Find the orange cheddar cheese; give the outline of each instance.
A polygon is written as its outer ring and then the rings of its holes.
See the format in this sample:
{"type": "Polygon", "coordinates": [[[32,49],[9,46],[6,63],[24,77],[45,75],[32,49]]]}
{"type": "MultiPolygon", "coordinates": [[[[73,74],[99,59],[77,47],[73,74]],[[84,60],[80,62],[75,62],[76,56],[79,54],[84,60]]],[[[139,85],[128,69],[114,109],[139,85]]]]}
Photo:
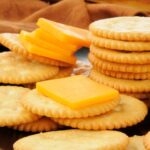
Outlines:
{"type": "Polygon", "coordinates": [[[36,85],[36,87],[37,91],[50,98],[56,101],[73,109],[79,109],[87,107],[89,107],[96,104],[103,103],[119,98],[119,92],[116,90],[107,86],[98,83],[94,81],[89,78],[82,75],[76,75],[78,76],[74,76],[65,78],[50,80],[39,82],[36,85]]]}
{"type": "Polygon", "coordinates": [[[76,45],[63,41],[61,41],[56,37],[51,34],[46,32],[44,29],[40,28],[39,28],[34,31],[33,32],[36,37],[40,39],[42,39],[47,42],[50,43],[57,45],[61,48],[67,51],[68,51],[68,50],[72,52],[72,53],[77,51],[80,47],[76,45]]]}
{"type": "Polygon", "coordinates": [[[37,25],[41,28],[42,28],[54,36],[57,36],[58,39],[62,41],[68,41],[68,43],[76,44],[77,45],[83,47],[83,46],[88,47],[89,47],[90,43],[87,37],[88,37],[88,35],[89,31],[75,27],[73,27],[52,21],[42,18],[40,18],[37,23],[37,25]]]}
{"type": "Polygon", "coordinates": [[[63,55],[60,53],[48,50],[48,49],[40,47],[23,39],[20,39],[23,45],[27,50],[28,52],[33,54],[49,58],[60,61],[67,63],[71,65],[75,65],[76,59],[76,57],[72,55],[70,56],[63,55]]]}
{"type": "Polygon", "coordinates": [[[33,43],[33,44],[38,46],[41,47],[45,48],[46,49],[54,52],[61,53],[61,54],[69,56],[73,54],[72,52],[66,49],[67,50],[65,50],[61,48],[56,45],[46,42],[45,41],[38,38],[33,34],[35,33],[30,33],[25,31],[21,31],[19,35],[19,38],[28,42],[33,43]]]}

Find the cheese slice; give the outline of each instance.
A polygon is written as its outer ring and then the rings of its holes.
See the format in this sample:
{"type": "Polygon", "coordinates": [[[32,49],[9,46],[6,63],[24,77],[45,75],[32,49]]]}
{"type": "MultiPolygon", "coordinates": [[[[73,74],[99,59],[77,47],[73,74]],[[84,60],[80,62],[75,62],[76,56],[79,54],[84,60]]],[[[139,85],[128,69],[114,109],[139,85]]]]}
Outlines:
{"type": "Polygon", "coordinates": [[[78,51],[80,47],[74,44],[72,44],[67,41],[62,41],[57,38],[57,36],[51,35],[53,34],[47,32],[43,29],[41,28],[39,28],[33,31],[33,32],[36,37],[45,41],[49,43],[51,43],[57,45],[61,48],[65,50],[68,50],[72,52],[72,53],[77,51],[77,49],[78,51]]]}
{"type": "Polygon", "coordinates": [[[72,56],[67,56],[60,54],[62,53],[55,52],[45,48],[40,47],[23,39],[20,39],[23,45],[27,50],[28,52],[33,54],[49,58],[63,62],[67,63],[71,65],[75,65],[76,61],[76,57],[71,55],[72,56]]]}
{"type": "Polygon", "coordinates": [[[28,42],[33,43],[33,44],[38,46],[41,47],[45,48],[46,49],[54,52],[61,53],[61,54],[69,56],[73,54],[73,52],[69,50],[65,49],[67,50],[65,50],[61,48],[56,45],[46,42],[45,41],[40,39],[37,37],[36,37],[34,33],[30,33],[25,31],[21,31],[19,35],[19,38],[28,42]]]}
{"type": "Polygon", "coordinates": [[[119,98],[119,93],[118,91],[114,89],[98,83],[94,81],[89,78],[82,75],[79,75],[75,76],[52,80],[45,81],[39,82],[36,84],[36,88],[39,92],[48,97],[56,101],[73,109],[79,109],[91,106],[96,104],[103,103],[119,98]]]}
{"type": "Polygon", "coordinates": [[[85,46],[85,47],[89,47],[90,43],[87,37],[88,37],[89,31],[75,27],[73,27],[52,21],[42,18],[40,18],[37,23],[37,25],[41,28],[42,28],[51,34],[57,36],[58,39],[62,41],[68,41],[70,43],[75,44],[82,47],[85,46]]]}

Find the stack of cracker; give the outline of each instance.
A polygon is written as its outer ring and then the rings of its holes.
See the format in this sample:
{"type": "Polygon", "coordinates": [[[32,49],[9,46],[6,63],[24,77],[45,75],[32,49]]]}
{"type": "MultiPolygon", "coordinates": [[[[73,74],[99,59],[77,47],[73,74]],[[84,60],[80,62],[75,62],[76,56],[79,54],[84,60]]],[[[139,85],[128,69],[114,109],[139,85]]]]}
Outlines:
{"type": "Polygon", "coordinates": [[[150,96],[150,55],[150,17],[118,17],[114,18],[106,19],[94,22],[90,26],[91,35],[90,38],[92,44],[90,48],[89,59],[93,66],[93,69],[91,70],[90,77],[94,80],[117,89],[122,93],[134,96],[140,99],[148,99],[150,96]]]}
{"type": "Polygon", "coordinates": [[[52,80],[44,81],[37,83],[36,88],[27,93],[23,98],[21,103],[26,110],[40,116],[45,116],[50,118],[59,124],[75,128],[86,130],[99,130],[116,129],[123,128],[134,125],[140,122],[144,119],[147,114],[147,108],[145,104],[141,101],[135,98],[129,96],[123,95],[119,95],[116,90],[101,84],[101,85],[94,81],[84,76],[74,76],[61,79],[52,80]]]}
{"type": "Polygon", "coordinates": [[[49,21],[45,19],[39,19],[39,28],[32,32],[21,31],[21,34],[5,33],[0,34],[0,44],[8,49],[8,51],[0,53],[0,84],[3,84],[0,87],[0,128],[5,126],[24,131],[28,131],[37,132],[55,130],[59,128],[60,126],[49,118],[36,115],[32,113],[27,110],[21,105],[22,97],[27,93],[33,88],[35,87],[35,83],[43,80],[60,78],[68,76],[72,74],[73,67],[77,66],[78,69],[81,65],[76,64],[76,57],[74,54],[83,43],[87,43],[82,36],[79,36],[78,33],[71,32],[71,27],[63,25],[59,25],[65,27],[66,34],[64,33],[64,29],[60,30],[57,24],[53,22],[50,26],[46,25],[49,21]],[[50,28],[58,29],[57,34],[50,28]]]}
{"type": "Polygon", "coordinates": [[[21,97],[25,94],[31,90],[23,87],[33,88],[35,83],[41,81],[48,79],[60,78],[62,77],[69,76],[72,72],[73,67],[65,63],[54,60],[44,57],[35,55],[28,52],[23,45],[19,39],[18,34],[6,33],[2,33],[0,36],[0,41],[1,45],[5,46],[9,51],[0,53],[0,60],[1,58],[0,64],[1,68],[0,73],[0,83],[4,85],[0,87],[0,128],[5,126],[13,128],[22,131],[26,131],[37,132],[55,130],[61,127],[49,118],[36,115],[26,110],[20,103],[22,99],[21,97]]]}
{"type": "Polygon", "coordinates": [[[1,63],[0,61],[1,68],[0,83],[7,84],[14,84],[18,85],[23,84],[23,85],[34,84],[39,81],[50,79],[63,77],[68,76],[72,73],[72,71],[73,67],[68,64],[55,60],[41,56],[35,55],[31,53],[29,53],[18,38],[18,34],[8,33],[4,33],[0,34],[0,41],[1,45],[5,46],[9,51],[0,53],[0,55],[1,63]]]}
{"type": "Polygon", "coordinates": [[[1,68],[0,77],[0,83],[9,84],[33,84],[39,81],[50,79],[65,77],[71,75],[72,71],[77,59],[74,53],[82,46],[88,46],[89,42],[86,37],[88,31],[54,22],[43,18],[40,18],[37,22],[38,28],[31,32],[22,31],[18,34],[8,33],[4,33],[0,34],[0,44],[13,52],[8,52],[0,53],[0,59],[2,60],[0,63],[1,68]]]}
{"type": "MultiPolygon", "coordinates": [[[[99,84],[89,78],[82,75],[74,76],[60,79],[50,80],[38,82],[36,85],[36,89],[31,89],[15,86],[0,86],[0,128],[5,126],[22,131],[40,132],[45,131],[57,130],[61,129],[63,125],[79,129],[73,130],[68,130],[47,132],[33,135],[21,139],[14,143],[14,149],[17,150],[19,149],[24,150],[31,149],[35,150],[50,149],[56,149],[60,150],[65,149],[74,149],[75,146],[79,145],[77,150],[98,149],[126,149],[128,145],[129,139],[127,135],[118,131],[107,131],[107,129],[116,129],[123,128],[137,124],[144,119],[148,112],[146,105],[141,101],[132,97],[124,95],[119,95],[118,91],[102,84],[99,84]],[[87,131],[89,130],[106,130],[104,131],[87,131]]],[[[133,148],[134,142],[131,141],[129,146],[133,148]]]]}

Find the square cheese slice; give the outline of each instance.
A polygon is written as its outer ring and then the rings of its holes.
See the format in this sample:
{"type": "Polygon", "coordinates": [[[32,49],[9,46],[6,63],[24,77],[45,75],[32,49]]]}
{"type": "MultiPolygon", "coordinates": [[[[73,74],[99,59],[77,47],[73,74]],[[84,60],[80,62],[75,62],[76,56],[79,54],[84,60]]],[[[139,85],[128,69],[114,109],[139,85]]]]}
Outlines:
{"type": "Polygon", "coordinates": [[[27,40],[23,38],[19,38],[21,42],[28,52],[36,55],[46,57],[51,59],[56,60],[67,63],[71,65],[75,65],[76,61],[76,57],[73,55],[69,55],[71,56],[64,55],[61,53],[59,53],[55,51],[52,50],[54,49],[49,49],[41,47],[30,41],[27,41],[27,40]]]}
{"type": "Polygon", "coordinates": [[[41,18],[39,18],[37,22],[37,25],[41,28],[52,34],[53,36],[57,35],[57,38],[62,41],[68,41],[70,43],[75,44],[82,47],[82,46],[89,47],[90,45],[90,41],[88,40],[88,36],[89,32],[90,31],[86,30],[80,28],[74,27],[67,25],[66,25],[52,21],[47,19],[41,18]]]}
{"type": "Polygon", "coordinates": [[[67,55],[68,56],[73,55],[73,52],[68,49],[64,50],[66,49],[63,49],[57,45],[53,44],[54,43],[46,42],[46,41],[39,38],[34,34],[34,32],[31,33],[26,31],[21,31],[19,35],[20,40],[24,40],[40,47],[42,47],[48,50],[53,51],[59,53],[63,55],[67,55]]]}
{"type": "Polygon", "coordinates": [[[89,78],[82,75],[76,75],[78,76],[73,76],[65,78],[50,80],[39,82],[36,85],[36,87],[37,91],[50,98],[56,101],[73,109],[79,109],[91,106],[96,104],[103,103],[119,98],[119,92],[116,90],[107,86],[98,83],[94,81],[89,78]]]}
{"type": "Polygon", "coordinates": [[[64,50],[68,50],[74,53],[75,52],[80,48],[80,47],[75,44],[71,44],[70,42],[66,41],[62,41],[57,38],[57,36],[55,36],[50,33],[46,32],[47,31],[41,28],[39,28],[35,30],[34,29],[33,33],[36,37],[45,41],[49,43],[51,43],[55,45],[57,45],[64,50]]]}

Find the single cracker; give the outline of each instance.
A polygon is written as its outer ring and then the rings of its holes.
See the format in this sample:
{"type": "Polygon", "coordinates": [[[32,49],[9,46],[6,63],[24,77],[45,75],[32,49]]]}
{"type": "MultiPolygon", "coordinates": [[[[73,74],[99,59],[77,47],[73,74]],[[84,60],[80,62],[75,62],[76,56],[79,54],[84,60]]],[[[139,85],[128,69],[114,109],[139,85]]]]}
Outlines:
{"type": "Polygon", "coordinates": [[[124,79],[137,80],[141,80],[142,79],[143,80],[150,79],[150,72],[142,73],[135,73],[123,72],[113,71],[107,70],[103,70],[97,67],[94,68],[98,71],[99,71],[104,74],[108,76],[110,76],[116,78],[124,79]]]}
{"type": "Polygon", "coordinates": [[[99,58],[107,61],[120,63],[135,64],[150,64],[150,52],[135,52],[119,51],[108,49],[101,48],[93,45],[91,45],[90,50],[93,54],[99,58]]]}
{"type": "Polygon", "coordinates": [[[11,86],[0,86],[0,127],[7,126],[11,126],[20,124],[25,123],[31,122],[36,120],[40,117],[34,114],[33,114],[25,109],[24,108],[20,103],[21,99],[26,93],[30,91],[29,89],[21,87],[11,86]]]}
{"type": "Polygon", "coordinates": [[[18,125],[10,127],[16,130],[30,132],[42,132],[54,130],[57,130],[60,126],[49,118],[45,117],[43,117],[38,120],[28,123],[18,125]]]}
{"type": "Polygon", "coordinates": [[[143,140],[144,136],[139,136],[135,135],[129,138],[129,143],[127,149],[128,150],[146,150],[144,146],[143,140]]]}
{"type": "MultiPolygon", "coordinates": [[[[73,68],[71,67],[59,67],[59,72],[53,77],[51,78],[54,79],[66,77],[71,75],[73,71],[73,68]]],[[[26,87],[32,89],[36,87],[35,84],[36,83],[31,83],[33,84],[24,84],[23,87],[26,87]]]]}
{"type": "Polygon", "coordinates": [[[100,47],[110,49],[125,51],[135,51],[139,52],[144,51],[150,51],[149,44],[150,46],[150,42],[139,42],[125,41],[109,39],[104,38],[93,35],[91,35],[90,38],[90,40],[92,44],[97,46],[100,47]]]}
{"type": "Polygon", "coordinates": [[[71,75],[73,71],[73,67],[61,67],[60,69],[59,67],[59,72],[52,78],[54,79],[66,77],[71,75]]]}
{"type": "Polygon", "coordinates": [[[74,130],[65,130],[63,131],[55,131],[37,134],[26,137],[21,139],[14,143],[13,148],[14,146],[14,150],[30,150],[28,149],[37,150],[63,150],[75,150],[73,149],[80,150],[121,150],[126,149],[128,142],[128,136],[118,131],[94,131],[74,130]]]}
{"type": "Polygon", "coordinates": [[[35,90],[33,90],[26,94],[22,101],[23,106],[29,111],[34,112],[32,113],[38,114],[44,116],[58,118],[81,118],[85,117],[94,116],[100,114],[102,114],[111,110],[112,109],[119,103],[120,99],[116,99],[102,104],[98,104],[82,109],[77,110],[73,109],[70,108],[55,101],[41,94],[35,90]]]}
{"type": "Polygon", "coordinates": [[[144,145],[146,149],[146,150],[150,150],[150,130],[144,137],[144,145]]]}
{"type": "MultiPolygon", "coordinates": [[[[71,67],[61,67],[60,69],[59,67],[59,72],[53,77],[51,78],[54,79],[61,78],[65,77],[70,76],[73,70],[73,68],[71,67]]],[[[31,83],[33,84],[25,84],[21,86],[28,88],[33,89],[36,87],[35,83],[31,83]]]]}
{"type": "Polygon", "coordinates": [[[150,80],[133,80],[119,79],[107,76],[95,70],[92,70],[90,73],[90,78],[100,83],[114,88],[120,91],[121,92],[133,93],[136,92],[134,93],[145,92],[150,92],[150,80]]]}
{"type": "Polygon", "coordinates": [[[103,60],[94,55],[95,54],[89,53],[88,57],[90,62],[97,68],[104,70],[116,71],[121,72],[125,72],[140,73],[150,72],[150,64],[129,64],[117,63],[103,60]]]}
{"type": "Polygon", "coordinates": [[[121,100],[119,105],[111,111],[106,113],[105,114],[87,118],[80,118],[66,119],[56,118],[53,120],[57,122],[60,124],[68,126],[75,128],[83,129],[88,130],[97,130],[116,129],[123,128],[134,125],[140,122],[144,119],[148,112],[148,110],[145,104],[141,101],[135,98],[129,96],[123,95],[121,95],[121,100]]]}
{"type": "Polygon", "coordinates": [[[122,16],[124,17],[118,17],[106,19],[101,20],[93,22],[90,26],[89,28],[91,32],[98,36],[106,38],[118,40],[137,41],[150,41],[150,27],[149,29],[150,23],[150,17],[126,17],[122,16]]]}
{"type": "Polygon", "coordinates": [[[31,60],[35,60],[39,62],[47,64],[56,66],[60,66],[64,67],[66,66],[70,66],[69,64],[59,61],[48,58],[41,56],[40,56],[33,54],[29,53],[23,46],[19,40],[18,38],[18,34],[12,33],[1,33],[0,36],[0,43],[4,46],[11,50],[12,51],[21,55],[31,60]]]}
{"type": "Polygon", "coordinates": [[[34,61],[29,60],[19,55],[17,55],[13,52],[2,52],[4,53],[0,53],[0,60],[1,58],[0,65],[1,68],[0,73],[0,81],[1,83],[18,84],[25,84],[32,83],[43,80],[50,79],[58,73],[59,69],[58,67],[48,65],[44,64],[34,61]]]}

